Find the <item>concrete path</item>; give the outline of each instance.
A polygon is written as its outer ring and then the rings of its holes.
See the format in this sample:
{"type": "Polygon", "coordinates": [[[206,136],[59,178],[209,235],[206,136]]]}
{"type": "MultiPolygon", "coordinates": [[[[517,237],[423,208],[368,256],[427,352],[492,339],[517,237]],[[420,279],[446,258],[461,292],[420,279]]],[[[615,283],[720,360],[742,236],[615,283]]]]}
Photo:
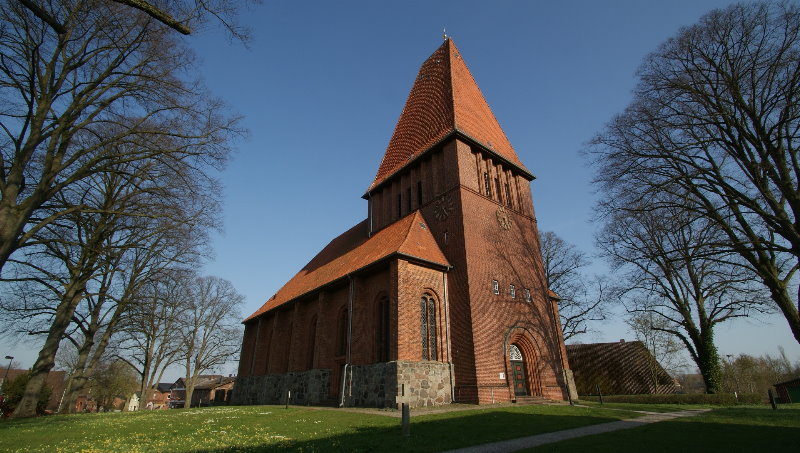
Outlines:
{"type": "Polygon", "coordinates": [[[643,412],[647,415],[633,419],[629,419],[542,434],[479,445],[450,451],[445,453],[490,453],[511,452],[569,439],[591,435],[627,429],[667,420],[683,417],[695,416],[709,411],[711,409],[702,409],[665,413],[643,412]]]}

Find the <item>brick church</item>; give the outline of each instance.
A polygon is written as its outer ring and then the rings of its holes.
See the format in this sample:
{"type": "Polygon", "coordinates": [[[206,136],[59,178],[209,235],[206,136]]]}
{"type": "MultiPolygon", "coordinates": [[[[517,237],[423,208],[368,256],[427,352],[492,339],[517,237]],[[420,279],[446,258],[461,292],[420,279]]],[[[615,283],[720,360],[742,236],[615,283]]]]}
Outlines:
{"type": "Polygon", "coordinates": [[[346,406],[392,407],[401,388],[414,407],[459,402],[480,404],[541,398],[564,400],[573,386],[559,321],[556,296],[546,286],[529,183],[535,178],[519,158],[495,118],[452,39],[448,39],[422,64],[380,165],[363,198],[367,200],[367,218],[334,239],[257,311],[247,318],[233,404],[262,404],[283,402],[289,390],[292,404],[334,404],[346,406]]]}

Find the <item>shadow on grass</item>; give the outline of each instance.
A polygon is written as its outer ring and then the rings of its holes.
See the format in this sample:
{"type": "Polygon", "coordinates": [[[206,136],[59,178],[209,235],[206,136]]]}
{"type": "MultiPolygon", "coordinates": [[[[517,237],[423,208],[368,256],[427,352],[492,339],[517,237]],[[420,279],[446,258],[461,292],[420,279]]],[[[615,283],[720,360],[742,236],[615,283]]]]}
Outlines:
{"type": "Polygon", "coordinates": [[[215,452],[310,451],[340,451],[421,452],[438,451],[521,437],[607,422],[619,421],[615,418],[588,416],[574,416],[544,415],[499,411],[488,413],[437,419],[435,415],[412,417],[410,437],[402,437],[400,419],[394,427],[354,427],[352,432],[314,439],[265,443],[261,445],[246,447],[227,447],[216,449],[203,449],[195,451],[208,453],[215,452]]]}
{"type": "Polygon", "coordinates": [[[728,408],[716,410],[708,414],[695,417],[677,419],[638,427],[633,429],[589,436],[546,445],[525,451],[550,452],[592,451],[592,453],[607,452],[636,452],[640,451],[657,452],[696,452],[769,451],[780,452],[797,451],[798,439],[800,439],[800,411],[773,411],[769,409],[749,409],[728,408]]]}

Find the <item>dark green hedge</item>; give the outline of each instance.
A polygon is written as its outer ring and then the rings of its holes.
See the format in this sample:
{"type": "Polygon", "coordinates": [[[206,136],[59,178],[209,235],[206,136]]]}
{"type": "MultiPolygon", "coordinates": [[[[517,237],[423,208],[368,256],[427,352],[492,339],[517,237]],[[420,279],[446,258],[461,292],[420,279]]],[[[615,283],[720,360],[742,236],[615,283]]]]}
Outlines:
{"type": "MultiPolygon", "coordinates": [[[[738,403],[734,394],[724,393],[726,394],[652,394],[630,395],[603,395],[603,401],[610,403],[666,404],[694,404],[717,405],[756,404],[762,403],[765,398],[758,394],[738,394],[738,403]]],[[[581,396],[580,400],[599,402],[599,396],[581,396]]]]}

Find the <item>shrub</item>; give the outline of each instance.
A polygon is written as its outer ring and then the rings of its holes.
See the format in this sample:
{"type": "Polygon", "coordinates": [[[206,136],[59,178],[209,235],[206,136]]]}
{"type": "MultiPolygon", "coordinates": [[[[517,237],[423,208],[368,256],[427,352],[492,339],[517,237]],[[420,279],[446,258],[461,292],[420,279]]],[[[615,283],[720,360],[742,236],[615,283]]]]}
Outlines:
{"type": "MultiPolygon", "coordinates": [[[[0,405],[0,410],[4,417],[9,415],[13,412],[17,405],[21,401],[22,396],[30,378],[30,373],[21,374],[14,378],[4,381],[0,393],[4,394],[4,398],[0,405]]],[[[51,387],[45,384],[40,393],[36,409],[38,414],[43,414],[51,395],[52,391],[51,387]]]]}
{"type": "MultiPolygon", "coordinates": [[[[630,395],[613,395],[603,396],[603,401],[611,403],[661,404],[691,404],[716,405],[757,404],[761,403],[763,398],[757,394],[738,394],[738,400],[735,395],[731,393],[722,393],[718,394],[652,394],[630,395]]],[[[599,402],[600,398],[597,396],[581,396],[580,400],[599,402]]]]}

